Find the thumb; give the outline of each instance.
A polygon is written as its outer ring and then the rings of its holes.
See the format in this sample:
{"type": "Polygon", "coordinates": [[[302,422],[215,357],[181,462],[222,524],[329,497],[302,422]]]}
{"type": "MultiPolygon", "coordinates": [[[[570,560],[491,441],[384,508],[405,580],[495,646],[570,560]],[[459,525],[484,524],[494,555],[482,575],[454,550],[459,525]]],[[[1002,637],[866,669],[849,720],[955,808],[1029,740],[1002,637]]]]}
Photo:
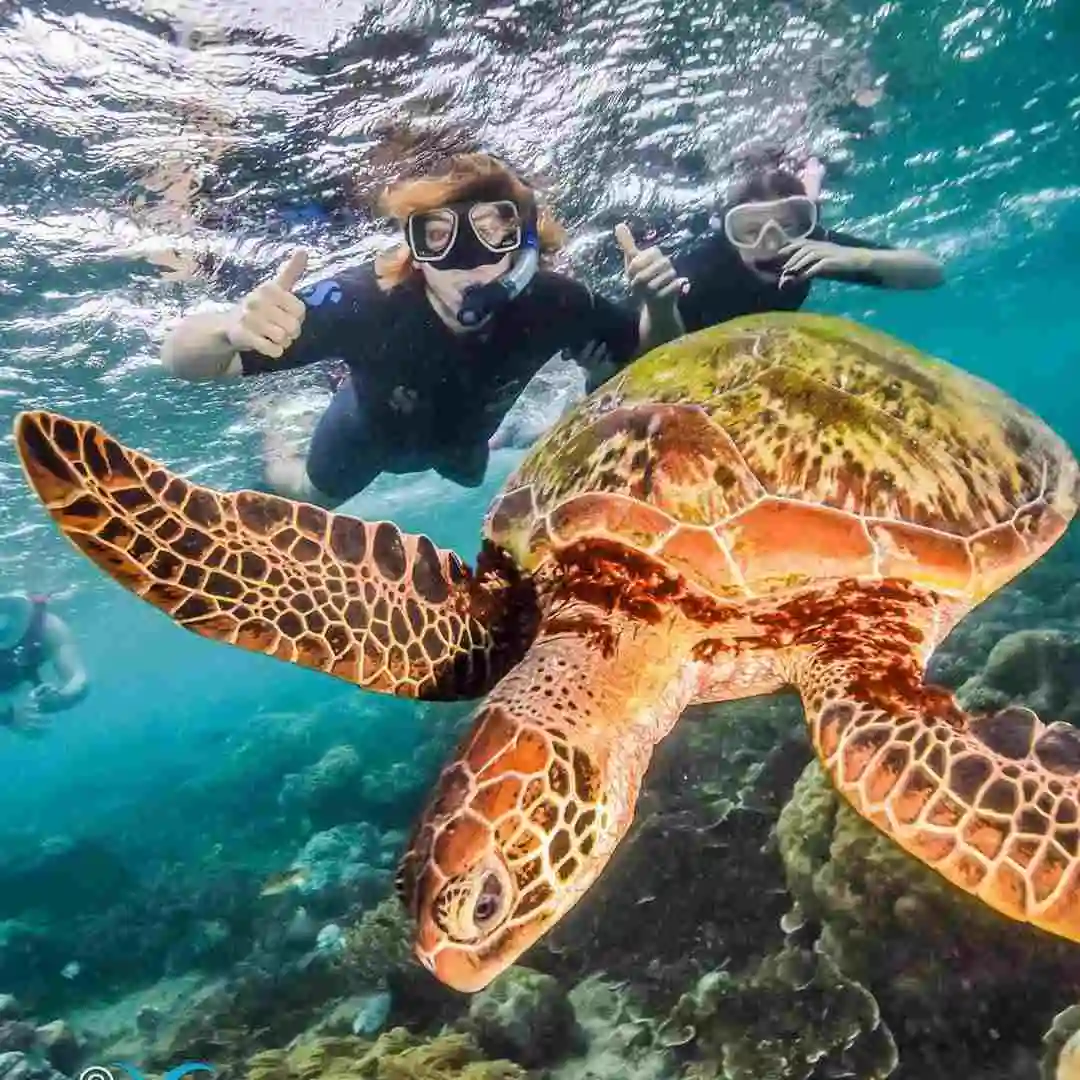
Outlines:
{"type": "Polygon", "coordinates": [[[291,291],[306,272],[308,260],[308,253],[306,249],[300,248],[293,252],[272,279],[272,283],[287,291],[291,291]]]}
{"type": "Polygon", "coordinates": [[[629,261],[640,253],[630,229],[626,223],[621,223],[616,225],[614,231],[616,239],[627,261],[629,261]]]}

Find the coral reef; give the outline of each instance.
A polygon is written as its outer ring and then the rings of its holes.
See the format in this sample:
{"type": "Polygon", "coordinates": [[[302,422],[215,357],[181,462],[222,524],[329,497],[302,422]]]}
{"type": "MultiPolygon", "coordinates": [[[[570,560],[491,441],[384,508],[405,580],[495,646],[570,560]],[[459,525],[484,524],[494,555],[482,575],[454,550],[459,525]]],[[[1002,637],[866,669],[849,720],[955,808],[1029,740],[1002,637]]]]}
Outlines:
{"type": "Polygon", "coordinates": [[[307,908],[316,916],[331,918],[341,914],[354,905],[368,906],[377,903],[392,887],[395,851],[384,845],[377,828],[366,823],[339,825],[311,837],[291,864],[301,877],[297,890],[307,908]]]}
{"type": "Polygon", "coordinates": [[[1016,631],[1002,638],[991,650],[983,669],[965,681],[958,692],[967,709],[975,711],[995,711],[1013,703],[1026,705],[1045,717],[1072,722],[1080,721],[1080,634],[1050,629],[1016,631]]]}
{"type": "Polygon", "coordinates": [[[411,944],[412,928],[406,911],[396,897],[387,897],[373,909],[364,913],[356,924],[346,932],[346,961],[357,981],[370,986],[381,986],[389,979],[416,967],[412,957],[411,944]]]}
{"type": "Polygon", "coordinates": [[[578,1024],[584,1034],[584,1049],[549,1069],[550,1080],[669,1080],[676,1075],[676,1063],[670,1051],[659,1043],[657,1036],[659,1024],[640,1009],[627,985],[613,983],[595,974],[576,985],[569,993],[568,997],[578,1024]]]}
{"type": "MultiPolygon", "coordinates": [[[[205,774],[183,786],[179,801],[207,807],[198,838],[182,815],[162,820],[164,855],[142,840],[77,838],[41,854],[26,849],[0,865],[0,986],[19,996],[0,995],[0,1080],[61,1080],[85,1060],[134,1060],[153,1072],[192,1058],[253,1080],[346,1080],[674,1080],[809,1080],[848,1075],[908,1080],[956,1074],[972,1080],[1031,1080],[1041,1053],[1043,1080],[1080,1080],[1080,1012],[1064,1007],[1080,999],[1080,956],[1075,947],[998,917],[901,852],[841,802],[814,763],[798,701],[788,694],[693,710],[656,752],[633,826],[610,867],[574,912],[516,966],[471,999],[449,992],[412,958],[408,915],[390,893],[392,873],[414,814],[461,726],[466,709],[411,706],[388,726],[365,699],[344,695],[314,713],[254,716],[217,744],[205,774]],[[172,1002],[133,1003],[106,1036],[91,1038],[69,1006],[159,980],[176,983],[193,978],[172,1002]],[[79,865],[105,882],[90,904],[54,894],[79,865]],[[36,1015],[69,1017],[41,1025],[26,1018],[20,1001],[36,1015]],[[59,975],[72,960],[82,969],[75,979],[59,975]]],[[[1004,593],[950,638],[934,662],[972,708],[1022,701],[1055,718],[1080,719],[1080,590],[1058,573],[1004,593]]]]}
{"type": "Polygon", "coordinates": [[[693,1043],[698,1059],[687,1072],[688,1080],[721,1075],[727,1080],[806,1080],[821,1076],[854,1076],[864,1080],[886,1080],[897,1066],[897,1051],[891,1032],[882,1021],[876,1000],[866,989],[842,975],[835,963],[819,949],[808,949],[789,942],[778,954],[766,958],[754,971],[738,978],[724,971],[707,974],[692,993],[682,997],[663,1029],[672,1045],[693,1043]]]}
{"type": "Polygon", "coordinates": [[[847,977],[856,980],[875,996],[900,1048],[901,1076],[971,1074],[999,1053],[985,1031],[1007,1032],[1010,1044],[1036,1048],[1048,1017],[1080,995],[1080,955],[1072,944],[1000,916],[954,888],[936,873],[914,860],[852,811],[835,793],[816,762],[807,768],[777,824],[777,837],[791,891],[810,929],[820,927],[819,947],[847,977]]]}
{"type": "Polygon", "coordinates": [[[277,800],[287,814],[300,815],[308,828],[325,829],[343,822],[355,820],[360,815],[362,804],[361,794],[366,772],[361,756],[352,745],[340,744],[329,749],[318,761],[299,772],[287,774],[277,800]]]}
{"type": "Polygon", "coordinates": [[[584,1049],[583,1033],[578,1026],[574,1011],[565,991],[554,977],[516,965],[504,973],[485,989],[471,998],[466,1022],[469,1031],[483,1050],[494,1057],[507,1058],[529,1068],[542,1066],[584,1049]]]}

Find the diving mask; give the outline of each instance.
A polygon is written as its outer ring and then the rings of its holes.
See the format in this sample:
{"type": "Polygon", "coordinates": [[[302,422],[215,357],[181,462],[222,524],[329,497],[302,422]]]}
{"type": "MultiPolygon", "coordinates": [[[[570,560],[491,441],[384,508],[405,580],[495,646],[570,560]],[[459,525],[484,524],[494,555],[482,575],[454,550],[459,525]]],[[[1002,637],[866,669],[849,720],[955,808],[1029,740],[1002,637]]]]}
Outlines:
{"type": "Polygon", "coordinates": [[[516,204],[510,200],[458,202],[444,207],[410,213],[405,226],[406,240],[414,259],[418,262],[431,264],[439,269],[473,269],[479,266],[494,264],[522,246],[524,229],[521,214],[516,204]]]}
{"type": "Polygon", "coordinates": [[[804,239],[812,234],[818,223],[818,213],[817,204],[807,196],[794,195],[774,200],[742,203],[728,209],[723,218],[723,226],[726,237],[735,247],[748,250],[757,248],[762,242],[770,226],[781,234],[788,243],[804,239]]]}

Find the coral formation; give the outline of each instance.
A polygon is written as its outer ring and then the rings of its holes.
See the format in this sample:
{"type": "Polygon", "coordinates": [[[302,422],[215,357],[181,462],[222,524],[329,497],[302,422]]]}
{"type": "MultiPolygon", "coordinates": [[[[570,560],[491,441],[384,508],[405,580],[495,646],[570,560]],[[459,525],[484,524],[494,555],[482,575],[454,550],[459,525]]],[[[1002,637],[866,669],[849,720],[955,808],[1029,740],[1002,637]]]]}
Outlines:
{"type": "Polygon", "coordinates": [[[367,822],[339,825],[311,837],[291,864],[302,875],[297,890],[306,905],[313,914],[329,917],[339,915],[355,904],[363,906],[376,904],[391,889],[395,853],[384,846],[378,830],[367,822]]]}
{"type": "Polygon", "coordinates": [[[1043,1053],[1040,1065],[1040,1080],[1080,1080],[1080,1005],[1072,1005],[1057,1015],[1043,1038],[1043,1053]]]}
{"type": "Polygon", "coordinates": [[[302,815],[309,828],[324,829],[340,823],[355,820],[361,808],[360,794],[365,777],[365,769],[360,755],[352,745],[340,744],[330,748],[318,761],[297,773],[290,773],[285,778],[278,800],[286,813],[302,815]]]}
{"type": "Polygon", "coordinates": [[[777,954],[765,958],[756,970],[738,978],[722,970],[705,976],[692,993],[681,998],[665,1026],[672,1045],[694,1041],[696,1052],[704,1059],[691,1066],[687,1080],[721,1075],[727,1080],[806,1080],[820,1076],[855,1076],[863,1080],[885,1080],[897,1067],[897,1051],[891,1032],[882,1021],[876,1000],[865,988],[843,976],[834,962],[819,949],[808,949],[789,943],[777,954]]]}
{"type": "Polygon", "coordinates": [[[974,711],[994,711],[1012,703],[1020,703],[1033,709],[1042,716],[1072,722],[1080,721],[1080,634],[1051,629],[1019,630],[1004,637],[992,648],[982,671],[968,679],[960,688],[959,695],[967,707],[974,711]]]}
{"type": "Polygon", "coordinates": [[[556,979],[522,966],[514,966],[470,1000],[467,1022],[468,1029],[485,1052],[495,1057],[507,1058],[530,1068],[546,1065],[584,1048],[583,1035],[577,1024],[573,1008],[565,991],[556,979]]]}
{"type": "Polygon", "coordinates": [[[391,896],[363,914],[356,925],[346,932],[346,962],[358,982],[371,986],[383,986],[387,979],[415,967],[411,947],[412,928],[406,911],[396,897],[391,896]]]}
{"type": "Polygon", "coordinates": [[[569,993],[568,997],[578,1023],[584,1034],[585,1047],[580,1053],[562,1061],[549,1070],[551,1080],[669,1080],[676,1075],[676,1063],[670,1051],[659,1043],[657,1036],[658,1023],[641,1011],[629,988],[594,975],[577,984],[569,993]]]}
{"type": "Polygon", "coordinates": [[[905,854],[841,801],[816,763],[808,766],[777,823],[777,835],[791,892],[812,929],[820,927],[819,947],[843,972],[873,993],[897,1038],[904,1067],[930,1075],[975,1074],[979,1065],[998,1054],[992,1042],[979,1037],[988,1027],[1006,1032],[1014,1045],[1036,1047],[1047,1017],[1080,995],[1080,955],[1073,945],[1002,917],[952,888],[943,878],[905,854]]]}

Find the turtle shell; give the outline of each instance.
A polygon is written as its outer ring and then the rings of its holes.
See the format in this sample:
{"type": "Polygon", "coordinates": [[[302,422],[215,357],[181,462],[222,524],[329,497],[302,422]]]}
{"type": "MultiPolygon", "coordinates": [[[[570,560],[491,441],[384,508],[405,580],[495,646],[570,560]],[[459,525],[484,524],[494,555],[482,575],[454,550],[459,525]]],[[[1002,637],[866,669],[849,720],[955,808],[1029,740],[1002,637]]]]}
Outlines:
{"type": "Polygon", "coordinates": [[[879,332],[834,316],[773,313],[746,317],[678,339],[642,357],[577,406],[533,448],[490,507],[484,533],[531,572],[558,550],[595,540],[615,541],[657,559],[718,599],[758,596],[841,578],[904,578],[974,604],[1036,560],[1062,534],[1077,507],[1078,467],[1067,445],[1037,417],[987,382],[879,332]]]}

